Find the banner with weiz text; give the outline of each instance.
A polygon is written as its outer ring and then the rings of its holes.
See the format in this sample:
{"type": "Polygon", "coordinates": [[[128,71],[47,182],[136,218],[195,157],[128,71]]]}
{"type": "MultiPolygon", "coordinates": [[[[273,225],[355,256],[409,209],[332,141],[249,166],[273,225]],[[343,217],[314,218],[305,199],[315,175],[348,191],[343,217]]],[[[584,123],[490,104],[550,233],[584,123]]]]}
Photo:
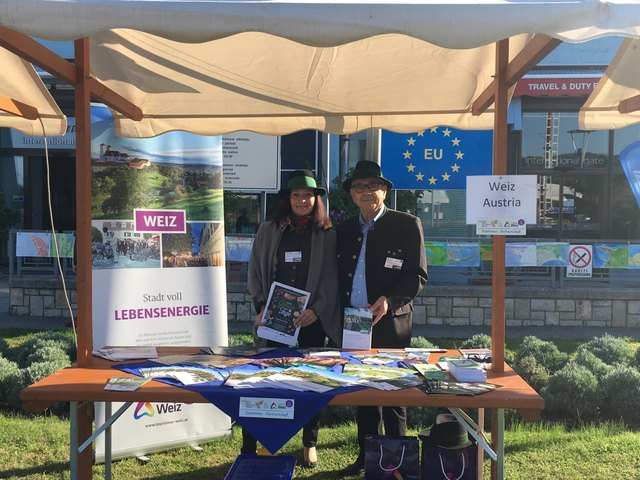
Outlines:
{"type": "MultiPolygon", "coordinates": [[[[222,138],[172,132],[145,139],[116,137],[111,112],[104,105],[91,105],[92,125],[91,165],[92,169],[92,256],[93,348],[106,346],[204,346],[227,345],[227,328],[222,156],[222,138]]],[[[141,402],[132,406],[112,427],[113,458],[144,454],[169,448],[196,443],[230,433],[230,419],[211,404],[190,405],[141,402]]],[[[96,462],[104,459],[104,442],[101,435],[96,443],[96,462]]],[[[104,404],[96,404],[97,427],[105,420],[104,404]]],[[[113,412],[121,406],[114,403],[113,412]]]]}

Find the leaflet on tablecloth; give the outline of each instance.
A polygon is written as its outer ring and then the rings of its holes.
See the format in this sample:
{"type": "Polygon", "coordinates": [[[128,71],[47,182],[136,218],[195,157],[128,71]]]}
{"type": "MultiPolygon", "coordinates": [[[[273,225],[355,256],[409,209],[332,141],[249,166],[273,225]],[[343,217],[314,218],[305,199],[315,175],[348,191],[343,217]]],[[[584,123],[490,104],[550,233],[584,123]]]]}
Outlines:
{"type": "Polygon", "coordinates": [[[130,392],[137,390],[141,386],[148,382],[151,378],[137,377],[111,377],[107,382],[104,388],[105,390],[130,392]]]}
{"type": "Polygon", "coordinates": [[[264,339],[271,340],[288,345],[296,345],[300,327],[295,326],[294,322],[305,309],[310,296],[309,292],[277,282],[273,282],[270,290],[265,308],[261,319],[261,323],[257,330],[257,336],[264,339]]]}

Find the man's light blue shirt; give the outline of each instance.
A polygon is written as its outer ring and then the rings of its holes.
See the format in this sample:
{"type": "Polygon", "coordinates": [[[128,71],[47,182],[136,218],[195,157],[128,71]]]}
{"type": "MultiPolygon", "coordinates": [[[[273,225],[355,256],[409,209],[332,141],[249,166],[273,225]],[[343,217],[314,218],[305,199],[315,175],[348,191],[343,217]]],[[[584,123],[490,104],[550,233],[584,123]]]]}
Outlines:
{"type": "Polygon", "coordinates": [[[366,270],[365,266],[367,237],[369,231],[375,229],[375,223],[382,215],[386,208],[384,205],[371,221],[365,223],[361,215],[359,215],[359,220],[361,225],[363,237],[362,244],[353,278],[351,297],[351,306],[356,307],[369,308],[366,280],[366,270]]]}

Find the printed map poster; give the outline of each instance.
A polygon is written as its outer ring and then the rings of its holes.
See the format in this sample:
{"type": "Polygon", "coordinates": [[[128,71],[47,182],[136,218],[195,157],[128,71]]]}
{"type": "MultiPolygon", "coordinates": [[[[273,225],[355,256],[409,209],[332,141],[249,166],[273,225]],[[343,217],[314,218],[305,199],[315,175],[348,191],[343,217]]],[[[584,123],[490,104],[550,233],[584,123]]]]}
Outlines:
{"type": "MultiPolygon", "coordinates": [[[[106,346],[227,345],[226,284],[224,253],[222,151],[220,138],[173,132],[146,139],[116,137],[111,113],[105,106],[91,105],[92,137],[91,154],[92,184],[93,344],[96,349],[106,346]]],[[[231,428],[228,417],[212,426],[207,419],[184,416],[186,409],[159,404],[156,408],[166,414],[162,423],[150,415],[135,413],[130,422],[119,420],[113,427],[114,443],[120,452],[142,452],[157,449],[159,441],[164,446],[190,443],[189,434],[193,426],[201,436],[203,422],[208,433],[215,437],[231,428]]],[[[203,417],[209,418],[213,406],[205,404],[203,417]]],[[[189,407],[189,412],[203,410],[189,407]]],[[[156,407],[144,406],[143,411],[156,407]]]]}
{"type": "Polygon", "coordinates": [[[492,171],[493,131],[460,130],[449,127],[433,127],[427,130],[406,134],[405,135],[382,130],[381,165],[386,177],[393,182],[395,189],[413,189],[420,190],[431,189],[440,190],[465,189],[467,175],[490,175],[492,171]]]}
{"type": "Polygon", "coordinates": [[[48,232],[16,232],[16,257],[50,257],[50,252],[51,234],[48,232]]]}
{"type": "Polygon", "coordinates": [[[51,253],[54,257],[58,256],[62,258],[73,258],[74,254],[75,236],[73,233],[56,233],[51,236],[51,253]],[[56,255],[56,246],[57,244],[58,255],[56,255]]]}
{"type": "Polygon", "coordinates": [[[631,244],[627,247],[629,248],[628,267],[626,268],[633,269],[640,269],[640,244],[631,244]]]}
{"type": "Polygon", "coordinates": [[[614,268],[625,269],[628,267],[629,255],[629,244],[602,243],[595,243],[593,250],[593,268],[614,268]]]}
{"type": "Polygon", "coordinates": [[[449,242],[447,245],[447,261],[449,266],[458,267],[476,267],[480,266],[480,247],[478,243],[466,242],[449,242]]]}
{"type": "Polygon", "coordinates": [[[537,266],[553,266],[560,267],[567,266],[568,262],[570,245],[568,242],[537,242],[537,266]]]}
{"type": "Polygon", "coordinates": [[[537,248],[535,242],[514,242],[512,243],[506,243],[505,248],[505,267],[512,267],[537,266],[537,248]]]}
{"type": "Polygon", "coordinates": [[[427,261],[430,266],[447,266],[447,242],[427,241],[429,242],[425,242],[425,246],[427,261]]]}

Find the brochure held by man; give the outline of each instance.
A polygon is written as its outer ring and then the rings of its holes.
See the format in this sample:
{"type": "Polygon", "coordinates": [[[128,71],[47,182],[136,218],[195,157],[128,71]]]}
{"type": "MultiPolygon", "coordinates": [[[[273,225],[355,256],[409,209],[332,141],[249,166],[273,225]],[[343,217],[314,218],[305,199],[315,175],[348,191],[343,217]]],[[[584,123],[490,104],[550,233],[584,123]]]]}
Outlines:
{"type": "Polygon", "coordinates": [[[344,310],[344,323],[342,345],[343,349],[362,350],[367,350],[371,349],[372,326],[373,316],[371,312],[365,308],[346,307],[344,310]]]}
{"type": "Polygon", "coordinates": [[[305,309],[311,293],[279,282],[273,282],[269,294],[265,308],[262,316],[260,325],[257,330],[257,336],[269,340],[275,341],[292,346],[296,344],[300,328],[294,325],[294,321],[305,309]]]}

